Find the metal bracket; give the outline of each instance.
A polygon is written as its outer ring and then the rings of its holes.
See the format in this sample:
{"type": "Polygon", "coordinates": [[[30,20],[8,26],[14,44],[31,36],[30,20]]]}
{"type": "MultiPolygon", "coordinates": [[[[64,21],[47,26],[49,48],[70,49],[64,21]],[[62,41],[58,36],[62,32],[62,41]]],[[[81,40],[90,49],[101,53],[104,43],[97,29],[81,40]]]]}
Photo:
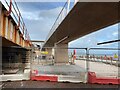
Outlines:
{"type": "Polygon", "coordinates": [[[17,31],[19,29],[20,25],[20,12],[19,14],[18,21],[18,25],[16,27],[17,31]]]}
{"type": "Polygon", "coordinates": [[[25,25],[24,23],[23,26],[23,34],[24,36],[25,25]]]}
{"type": "Polygon", "coordinates": [[[12,10],[12,0],[10,0],[10,2],[9,11],[6,11],[5,15],[8,16],[11,14],[12,10]]]}

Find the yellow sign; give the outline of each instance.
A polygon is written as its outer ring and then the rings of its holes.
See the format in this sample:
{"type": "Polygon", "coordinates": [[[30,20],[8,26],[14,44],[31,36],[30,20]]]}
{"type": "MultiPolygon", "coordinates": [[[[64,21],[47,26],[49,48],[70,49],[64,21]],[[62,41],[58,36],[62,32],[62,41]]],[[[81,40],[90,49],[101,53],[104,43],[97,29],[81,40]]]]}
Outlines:
{"type": "Polygon", "coordinates": [[[48,52],[47,51],[43,51],[40,53],[44,54],[48,54],[48,52]]]}
{"type": "Polygon", "coordinates": [[[118,55],[116,54],[115,53],[114,58],[118,58],[118,55]]]}

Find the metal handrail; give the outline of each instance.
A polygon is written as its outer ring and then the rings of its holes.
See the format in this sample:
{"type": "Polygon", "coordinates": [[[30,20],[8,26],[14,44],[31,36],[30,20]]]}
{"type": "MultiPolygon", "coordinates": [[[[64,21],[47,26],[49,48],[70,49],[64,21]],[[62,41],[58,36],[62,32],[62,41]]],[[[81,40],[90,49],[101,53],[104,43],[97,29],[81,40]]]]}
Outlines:
{"type": "MultiPolygon", "coordinates": [[[[17,9],[20,16],[20,20],[21,18],[20,23],[21,25],[22,23],[22,26],[20,25],[21,30],[23,31],[23,26],[22,28],[23,24],[26,29],[26,26],[23,19],[19,9],[17,4],[15,0],[14,1],[15,5],[17,9]],[[21,20],[22,20],[22,21],[21,22],[21,20]]],[[[28,37],[27,40],[29,40],[28,37]]],[[[24,34],[24,33],[23,32],[23,34],[24,34]]]]}
{"type": "MultiPolygon", "coordinates": [[[[54,31],[56,30],[59,24],[61,24],[61,23],[68,14],[68,12],[66,11],[66,15],[64,16],[64,18],[62,18],[60,21],[59,20],[61,15],[63,14],[63,11],[66,7],[67,6],[68,2],[67,2],[68,0],[65,3],[57,18],[56,19],[54,23],[47,36],[47,38],[46,38],[45,43],[47,42],[48,39],[50,38],[51,35],[54,33],[54,31]],[[59,21],[59,22],[58,21],[59,21]]],[[[74,7],[75,3],[72,8],[74,7]]]]}
{"type": "Polygon", "coordinates": [[[67,1],[66,1],[62,9],[59,14],[54,23],[47,36],[46,40],[46,42],[51,35],[53,31],[54,33],[54,29],[53,29],[60,16],[64,9],[67,4],[67,1]]]}
{"type": "Polygon", "coordinates": [[[24,26],[26,26],[22,17],[17,4],[15,1],[16,0],[14,0],[16,7],[17,8],[19,13],[20,13],[20,16],[22,20],[21,25],[23,21],[24,26]]]}
{"type": "MultiPolygon", "coordinates": [[[[12,7],[13,7],[14,11],[13,10],[11,12],[14,18],[13,18],[15,20],[16,23],[20,23],[19,29],[23,35],[23,37],[25,40],[30,41],[30,36],[26,36],[26,35],[30,35],[25,33],[28,33],[27,29],[25,24],[24,21],[17,4],[16,1],[14,0],[14,4],[12,3],[12,7]],[[19,17],[20,17],[20,22],[19,22],[19,17]],[[24,37],[25,34],[25,37],[24,37]],[[14,12],[14,11],[16,11],[14,12]],[[24,28],[23,27],[24,26],[24,28]],[[23,30],[23,29],[25,29],[23,30]],[[26,32],[24,33],[24,32],[26,32]]],[[[9,5],[7,0],[5,0],[5,3],[6,3],[7,7],[10,7],[10,5],[9,5]]]]}
{"type": "Polygon", "coordinates": [[[120,48],[90,48],[90,50],[120,50],[120,48]]]}

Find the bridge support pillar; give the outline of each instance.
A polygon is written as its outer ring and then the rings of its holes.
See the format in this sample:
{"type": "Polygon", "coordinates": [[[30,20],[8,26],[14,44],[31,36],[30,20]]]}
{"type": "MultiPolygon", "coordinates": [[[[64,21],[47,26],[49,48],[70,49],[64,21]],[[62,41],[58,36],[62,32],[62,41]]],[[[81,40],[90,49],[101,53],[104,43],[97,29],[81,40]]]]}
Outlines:
{"type": "Polygon", "coordinates": [[[48,55],[52,55],[52,48],[48,48],[47,51],[48,51],[48,55]]]}
{"type": "Polygon", "coordinates": [[[68,51],[67,47],[68,49],[68,44],[55,44],[55,58],[54,62],[57,63],[68,63],[69,60],[68,55],[68,51]]]}

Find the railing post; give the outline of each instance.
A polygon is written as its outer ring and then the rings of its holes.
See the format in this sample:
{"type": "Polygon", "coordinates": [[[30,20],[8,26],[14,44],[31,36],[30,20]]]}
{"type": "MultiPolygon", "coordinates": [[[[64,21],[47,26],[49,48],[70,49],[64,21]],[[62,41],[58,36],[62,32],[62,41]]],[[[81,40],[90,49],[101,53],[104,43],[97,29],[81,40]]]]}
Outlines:
{"type": "Polygon", "coordinates": [[[86,60],[86,76],[85,80],[89,81],[88,80],[88,78],[89,66],[89,52],[90,48],[86,48],[86,57],[87,55],[86,60]]]}
{"type": "Polygon", "coordinates": [[[67,15],[69,13],[70,5],[70,0],[67,0],[68,3],[67,8],[67,15]]]}
{"type": "Polygon", "coordinates": [[[86,63],[86,69],[88,73],[89,70],[89,52],[90,48],[86,48],[86,56],[87,54],[86,63]]]}
{"type": "Polygon", "coordinates": [[[27,40],[27,30],[26,28],[25,35],[25,40],[27,40]]]}
{"type": "Polygon", "coordinates": [[[23,22],[23,37],[24,35],[25,24],[23,22]]]}
{"type": "Polygon", "coordinates": [[[10,0],[10,2],[9,11],[6,12],[6,16],[9,16],[11,14],[12,10],[12,0],[10,0]]]}

